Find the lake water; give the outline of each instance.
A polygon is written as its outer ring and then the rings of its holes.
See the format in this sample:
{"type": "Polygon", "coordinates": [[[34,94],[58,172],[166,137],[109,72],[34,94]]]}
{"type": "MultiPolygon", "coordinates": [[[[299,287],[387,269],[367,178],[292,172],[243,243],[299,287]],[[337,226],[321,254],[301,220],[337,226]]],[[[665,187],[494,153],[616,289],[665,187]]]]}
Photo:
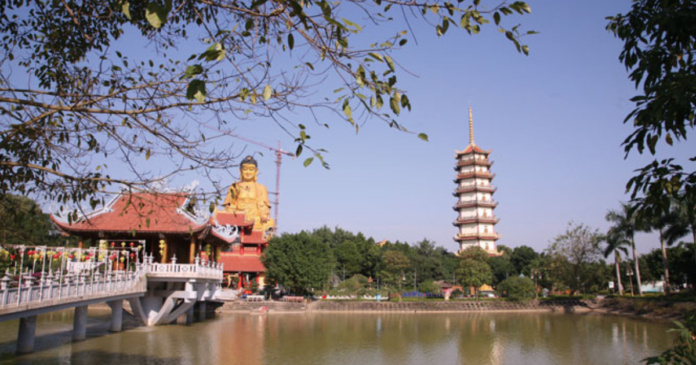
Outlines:
{"type": "Polygon", "coordinates": [[[90,311],[86,341],[71,343],[72,312],[68,311],[39,316],[35,353],[18,356],[14,355],[18,321],[0,322],[0,364],[71,364],[75,365],[146,364],[202,365],[309,364],[323,365],[346,364],[426,364],[430,365],[463,364],[637,364],[645,357],[659,353],[671,345],[672,339],[664,333],[672,324],[614,316],[543,313],[465,313],[431,314],[319,313],[255,315],[239,314],[224,314],[209,320],[191,325],[175,325],[152,327],[134,327],[126,323],[127,330],[117,333],[108,333],[109,310],[90,311]]]}

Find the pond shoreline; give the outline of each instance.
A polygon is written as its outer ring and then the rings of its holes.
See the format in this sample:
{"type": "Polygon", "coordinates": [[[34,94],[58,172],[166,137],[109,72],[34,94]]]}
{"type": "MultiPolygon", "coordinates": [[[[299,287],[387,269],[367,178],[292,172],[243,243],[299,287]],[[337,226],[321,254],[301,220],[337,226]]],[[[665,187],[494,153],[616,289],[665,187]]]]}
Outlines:
{"type": "Polygon", "coordinates": [[[625,304],[625,302],[605,299],[593,300],[566,299],[559,300],[519,302],[493,301],[469,302],[458,301],[442,302],[373,302],[351,301],[318,301],[306,303],[291,303],[272,301],[250,302],[239,301],[227,302],[216,311],[220,313],[274,314],[295,313],[424,313],[522,313],[529,312],[580,313],[584,314],[593,313],[604,315],[612,315],[663,321],[671,321],[680,319],[683,315],[692,310],[696,310],[696,303],[684,303],[679,305],[660,303],[654,305],[649,309],[644,305],[634,305],[625,304]],[[663,308],[673,308],[667,311],[663,308]]]}

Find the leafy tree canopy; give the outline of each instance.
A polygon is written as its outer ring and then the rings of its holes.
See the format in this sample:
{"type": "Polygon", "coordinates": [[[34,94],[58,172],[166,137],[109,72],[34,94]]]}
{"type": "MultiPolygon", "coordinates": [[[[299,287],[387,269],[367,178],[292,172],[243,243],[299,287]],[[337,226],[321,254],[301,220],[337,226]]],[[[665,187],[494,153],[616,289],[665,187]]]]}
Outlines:
{"type": "MultiPolygon", "coordinates": [[[[525,2],[500,0],[485,4],[478,0],[455,1],[347,0],[212,1],[208,0],[130,2],[125,0],[45,1],[9,0],[0,3],[0,193],[43,194],[61,202],[89,201],[98,205],[97,192],[107,190],[112,183],[122,183],[133,189],[147,189],[178,173],[192,170],[204,177],[236,166],[240,152],[233,134],[236,119],[263,118],[273,120],[296,141],[296,156],[307,150],[313,155],[305,160],[305,166],[317,159],[326,167],[321,150],[308,145],[313,126],[328,126],[332,120],[346,120],[358,129],[363,117],[380,119],[399,130],[405,130],[396,118],[412,105],[405,90],[399,87],[396,51],[408,45],[408,22],[419,21],[432,26],[439,36],[457,27],[469,34],[477,34],[488,24],[498,29],[521,52],[527,54],[518,26],[506,27],[503,18],[532,11],[525,2]],[[385,32],[375,26],[397,21],[403,19],[396,32],[385,32]],[[131,171],[112,176],[114,164],[131,171]],[[158,168],[171,167],[158,172],[145,162],[152,158],[158,168]],[[300,111],[317,119],[297,120],[300,111]],[[322,89],[328,85],[337,90],[327,96],[322,89]]],[[[212,179],[217,197],[222,188],[212,179]]]]}
{"type": "Polygon", "coordinates": [[[526,277],[520,277],[514,276],[505,280],[497,286],[500,293],[504,292],[508,299],[515,301],[522,301],[532,299],[536,297],[534,282],[530,279],[526,277]]]}
{"type": "Polygon", "coordinates": [[[457,279],[462,286],[466,288],[469,287],[474,287],[478,296],[478,290],[483,285],[492,283],[492,273],[491,268],[485,261],[481,261],[470,258],[463,258],[460,262],[456,270],[457,279]]]}
{"type": "MultiPolygon", "coordinates": [[[[671,146],[675,141],[686,140],[688,131],[696,125],[696,5],[693,1],[671,0],[635,0],[629,13],[609,17],[608,29],[625,44],[619,58],[630,72],[630,77],[640,94],[631,99],[637,106],[623,121],[633,126],[634,130],[623,142],[627,156],[633,149],[642,154],[646,148],[655,155],[659,141],[671,146]]],[[[628,182],[627,189],[632,192],[632,198],[636,200],[638,209],[650,211],[654,216],[669,210],[670,198],[683,189],[689,196],[696,196],[696,173],[687,171],[671,157],[660,161],[656,160],[637,171],[636,175],[628,182]]],[[[694,155],[691,160],[696,160],[694,155]]]]}
{"type": "Polygon", "coordinates": [[[530,275],[529,266],[539,255],[534,249],[528,246],[524,245],[523,246],[515,247],[510,257],[510,260],[518,273],[522,273],[528,276],[530,275]]]}
{"type": "Polygon", "coordinates": [[[291,289],[296,293],[309,293],[311,288],[322,289],[327,285],[331,272],[335,265],[332,253],[328,244],[317,239],[306,232],[302,232],[295,234],[286,234],[272,238],[261,259],[266,269],[267,277],[270,283],[276,283],[291,289]]]}

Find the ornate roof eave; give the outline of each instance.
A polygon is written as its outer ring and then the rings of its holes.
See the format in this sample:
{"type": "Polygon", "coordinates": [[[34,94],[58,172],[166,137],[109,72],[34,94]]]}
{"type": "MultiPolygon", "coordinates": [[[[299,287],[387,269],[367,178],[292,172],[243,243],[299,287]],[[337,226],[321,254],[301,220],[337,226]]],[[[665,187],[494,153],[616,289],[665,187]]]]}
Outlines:
{"type": "Polygon", "coordinates": [[[105,206],[88,213],[83,213],[79,209],[77,219],[73,220],[69,219],[70,212],[64,211],[54,211],[50,217],[56,227],[63,232],[68,233],[72,232],[89,233],[87,232],[131,233],[136,232],[140,234],[145,234],[157,232],[164,233],[184,233],[183,230],[150,230],[146,227],[145,229],[135,228],[130,227],[127,229],[100,229],[97,227],[80,227],[75,224],[79,223],[88,224],[90,220],[95,218],[101,215],[114,212],[114,206],[124,195],[129,194],[136,196],[143,194],[152,194],[156,196],[157,194],[180,195],[185,198],[182,204],[175,209],[175,213],[186,218],[191,224],[186,232],[191,234],[199,232],[205,228],[209,219],[209,215],[203,213],[198,207],[194,207],[193,213],[186,210],[191,201],[192,193],[198,184],[195,180],[193,183],[186,187],[177,190],[165,188],[161,188],[151,192],[133,193],[125,186],[121,188],[119,193],[114,196],[105,206]]]}
{"type": "Polygon", "coordinates": [[[491,235],[490,233],[480,233],[478,234],[471,234],[464,236],[462,236],[458,234],[454,236],[454,240],[459,242],[466,241],[490,240],[491,240],[495,241],[501,238],[501,234],[495,234],[491,235]]]}
{"type": "Polygon", "coordinates": [[[479,217],[481,218],[477,218],[459,219],[454,221],[452,225],[459,226],[469,224],[483,223],[492,224],[494,225],[500,222],[498,218],[487,218],[479,217]]]}

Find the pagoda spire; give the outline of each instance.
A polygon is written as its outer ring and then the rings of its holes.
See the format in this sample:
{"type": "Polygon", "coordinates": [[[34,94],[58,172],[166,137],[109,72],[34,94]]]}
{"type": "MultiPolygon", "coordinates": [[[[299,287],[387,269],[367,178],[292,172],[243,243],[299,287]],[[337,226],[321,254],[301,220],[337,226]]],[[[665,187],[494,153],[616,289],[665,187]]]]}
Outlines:
{"type": "Polygon", "coordinates": [[[474,131],[473,122],[472,109],[470,105],[469,110],[469,127],[470,141],[470,145],[475,145],[474,138],[474,131]]]}

